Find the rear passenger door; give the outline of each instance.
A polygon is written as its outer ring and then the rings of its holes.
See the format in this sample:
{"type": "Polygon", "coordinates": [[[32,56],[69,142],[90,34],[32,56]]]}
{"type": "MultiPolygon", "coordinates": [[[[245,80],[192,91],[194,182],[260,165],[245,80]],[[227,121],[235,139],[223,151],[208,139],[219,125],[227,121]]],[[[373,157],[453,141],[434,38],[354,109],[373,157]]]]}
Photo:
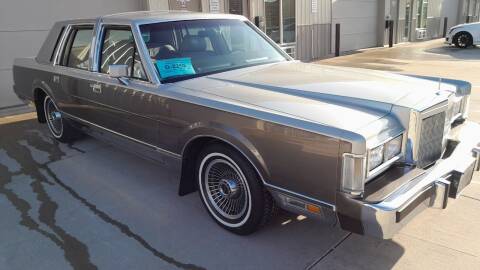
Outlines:
{"type": "Polygon", "coordinates": [[[92,113],[95,107],[88,101],[91,97],[89,90],[90,87],[88,79],[90,75],[90,70],[89,72],[92,41],[94,29],[93,24],[83,24],[79,25],[68,25],[66,33],[61,48],[59,48],[59,54],[55,64],[55,72],[53,79],[56,95],[55,97],[58,105],[63,112],[79,118],[87,120],[92,118],[92,113]]]}

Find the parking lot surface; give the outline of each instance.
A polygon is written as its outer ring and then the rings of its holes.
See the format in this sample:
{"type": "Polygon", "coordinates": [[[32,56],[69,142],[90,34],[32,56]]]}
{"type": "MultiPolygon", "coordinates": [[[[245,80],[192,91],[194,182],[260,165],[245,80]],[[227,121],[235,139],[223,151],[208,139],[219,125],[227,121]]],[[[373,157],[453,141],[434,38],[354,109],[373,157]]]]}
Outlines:
{"type": "MultiPolygon", "coordinates": [[[[298,216],[282,212],[266,227],[251,236],[237,236],[223,230],[207,215],[196,192],[184,197],[177,197],[178,180],[173,174],[161,166],[86,136],[72,145],[62,144],[51,139],[45,126],[37,123],[33,113],[0,118],[0,269],[230,269],[480,269],[480,177],[478,173],[459,199],[450,201],[446,211],[429,209],[420,214],[393,239],[386,241],[353,234],[298,216]]],[[[352,66],[386,70],[403,73],[430,75],[469,80],[474,86],[471,110],[471,119],[480,123],[480,47],[463,51],[444,47],[440,40],[421,43],[406,44],[390,49],[386,48],[366,50],[347,56],[320,61],[320,64],[352,66]]]]}

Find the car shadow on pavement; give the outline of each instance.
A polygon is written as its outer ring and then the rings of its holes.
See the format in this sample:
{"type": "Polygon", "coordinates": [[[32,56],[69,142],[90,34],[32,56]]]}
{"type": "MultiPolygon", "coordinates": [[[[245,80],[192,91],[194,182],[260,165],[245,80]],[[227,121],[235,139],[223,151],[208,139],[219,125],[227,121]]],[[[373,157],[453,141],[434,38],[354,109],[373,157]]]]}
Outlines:
{"type": "Polygon", "coordinates": [[[372,264],[377,269],[390,269],[404,252],[401,246],[392,241],[384,241],[350,234],[336,227],[327,226],[313,220],[282,211],[269,225],[253,235],[243,237],[232,234],[218,227],[207,214],[197,194],[177,197],[178,181],[171,172],[154,163],[87,137],[71,145],[62,144],[50,138],[48,130],[33,120],[0,124],[0,209],[2,216],[0,223],[0,257],[8,258],[6,266],[1,264],[6,261],[0,259],[0,268],[5,269],[64,269],[69,266],[75,269],[293,269],[317,268],[327,264],[329,269],[372,269],[372,264]],[[29,259],[24,259],[27,252],[29,259]]]}
{"type": "Polygon", "coordinates": [[[426,49],[424,51],[428,53],[436,54],[440,55],[444,55],[460,60],[480,60],[480,47],[478,46],[474,46],[464,49],[460,49],[453,46],[448,46],[444,46],[426,49]]]}
{"type": "Polygon", "coordinates": [[[330,252],[330,254],[316,264],[312,269],[316,270],[325,269],[336,269],[340,270],[354,269],[359,270],[382,269],[391,269],[396,265],[400,258],[405,254],[405,248],[393,240],[384,240],[372,238],[367,236],[362,236],[353,234],[336,248],[330,252]]]}

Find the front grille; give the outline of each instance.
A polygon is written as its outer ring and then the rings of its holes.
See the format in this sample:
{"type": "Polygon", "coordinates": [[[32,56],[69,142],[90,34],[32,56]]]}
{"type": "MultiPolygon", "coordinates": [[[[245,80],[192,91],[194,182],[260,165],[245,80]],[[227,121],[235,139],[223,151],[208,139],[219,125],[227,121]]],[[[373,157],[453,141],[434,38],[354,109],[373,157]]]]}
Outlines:
{"type": "Polygon", "coordinates": [[[441,156],[442,152],[442,144],[444,132],[446,113],[442,112],[426,118],[422,120],[420,137],[418,150],[418,154],[417,167],[423,168],[433,163],[438,160],[441,156]]]}

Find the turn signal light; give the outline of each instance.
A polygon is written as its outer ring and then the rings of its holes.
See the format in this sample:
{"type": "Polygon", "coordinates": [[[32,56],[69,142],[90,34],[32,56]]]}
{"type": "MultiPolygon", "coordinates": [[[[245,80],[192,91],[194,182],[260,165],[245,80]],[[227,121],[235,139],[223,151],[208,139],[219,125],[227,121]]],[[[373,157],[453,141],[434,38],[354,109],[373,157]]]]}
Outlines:
{"type": "Polygon", "coordinates": [[[320,207],[316,206],[317,205],[307,204],[306,207],[307,211],[317,214],[320,214],[321,210],[320,207]]]}

